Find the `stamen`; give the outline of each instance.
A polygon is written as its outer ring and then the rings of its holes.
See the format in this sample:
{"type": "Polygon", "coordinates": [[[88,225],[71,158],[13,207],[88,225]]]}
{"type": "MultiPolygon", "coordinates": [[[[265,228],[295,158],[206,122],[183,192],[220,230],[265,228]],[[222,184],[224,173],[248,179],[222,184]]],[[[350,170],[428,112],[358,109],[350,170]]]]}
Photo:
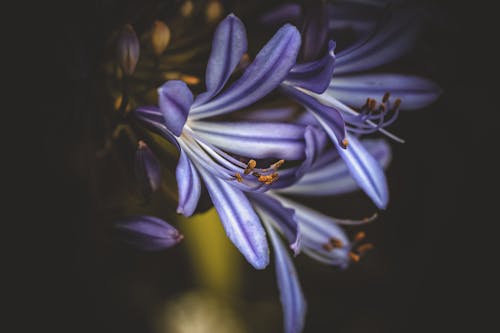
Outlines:
{"type": "Polygon", "coordinates": [[[282,159],[278,161],[270,166],[270,168],[274,169],[275,170],[279,169],[285,162],[286,161],[282,159]]]}
{"type": "Polygon", "coordinates": [[[359,242],[360,241],[366,237],[366,233],[362,231],[359,232],[355,235],[354,240],[355,242],[359,242]]]}
{"type": "Polygon", "coordinates": [[[394,110],[394,112],[398,110],[401,104],[401,99],[397,98],[394,102],[394,104],[392,110],[393,112],[394,110]]]}
{"type": "Polygon", "coordinates": [[[376,106],[376,104],[377,104],[375,99],[369,98],[368,97],[367,105],[369,110],[374,110],[376,106]]]}
{"type": "Polygon", "coordinates": [[[333,250],[334,248],[331,243],[326,243],[322,245],[322,247],[324,250],[329,252],[333,250]]]}
{"type": "Polygon", "coordinates": [[[342,248],[344,246],[342,241],[334,238],[330,238],[330,243],[333,248],[342,248]]]}
{"type": "Polygon", "coordinates": [[[243,179],[240,173],[236,173],[235,176],[236,180],[240,183],[244,182],[243,181],[243,179]]]}
{"type": "Polygon", "coordinates": [[[256,166],[256,161],[252,159],[247,163],[247,166],[244,171],[244,174],[247,175],[251,172],[253,171],[253,170],[256,166]]]}
{"type": "Polygon", "coordinates": [[[349,142],[348,141],[346,137],[345,139],[343,139],[341,143],[343,147],[343,148],[347,148],[349,142]]]}
{"type": "Polygon", "coordinates": [[[348,254],[351,260],[355,262],[359,262],[360,258],[361,257],[357,254],[352,252],[348,252],[350,253],[348,254]]]}
{"type": "Polygon", "coordinates": [[[370,243],[365,243],[367,244],[360,245],[356,250],[356,252],[362,255],[367,251],[372,250],[374,247],[374,245],[370,243]]]}
{"type": "Polygon", "coordinates": [[[273,173],[269,175],[261,175],[258,177],[258,181],[263,183],[267,185],[270,185],[276,181],[279,177],[280,176],[276,173],[273,173]]]}

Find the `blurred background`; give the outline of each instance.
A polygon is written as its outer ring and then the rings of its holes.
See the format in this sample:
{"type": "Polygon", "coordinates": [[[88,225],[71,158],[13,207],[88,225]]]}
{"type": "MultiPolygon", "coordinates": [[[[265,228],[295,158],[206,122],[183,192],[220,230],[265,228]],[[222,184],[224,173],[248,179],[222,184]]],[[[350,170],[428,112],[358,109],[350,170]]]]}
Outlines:
{"type": "MultiPolygon", "coordinates": [[[[184,19],[182,11],[187,11],[184,1],[103,1],[75,1],[46,8],[49,13],[40,17],[51,27],[41,35],[55,45],[43,55],[50,58],[47,94],[54,98],[38,110],[44,117],[40,169],[43,175],[28,199],[35,203],[30,214],[36,215],[44,250],[34,248],[29,257],[30,274],[27,278],[34,291],[18,298],[27,323],[63,332],[87,332],[196,333],[200,332],[267,333],[282,331],[282,315],[273,267],[258,272],[248,265],[226,238],[213,210],[206,211],[187,221],[174,218],[166,196],[157,194],[146,207],[138,201],[130,184],[130,172],[124,164],[129,152],[123,151],[109,159],[95,160],[95,148],[103,144],[109,125],[100,121],[103,112],[113,106],[119,96],[108,93],[116,88],[102,64],[110,59],[109,43],[117,28],[126,23],[133,24],[139,35],[145,34],[155,19],[165,20],[172,31],[172,41],[195,31],[200,37],[192,42],[207,52],[216,20],[184,19]],[[180,229],[186,237],[177,247],[157,253],[142,253],[122,245],[113,238],[111,223],[115,217],[130,212],[156,212],[180,229]]],[[[482,40],[471,38],[469,7],[450,1],[424,1],[419,3],[429,10],[427,24],[412,52],[387,68],[433,78],[445,91],[436,103],[427,109],[402,114],[392,129],[406,139],[406,144],[392,143],[394,158],[387,172],[391,195],[390,207],[374,222],[362,228],[376,248],[344,272],[319,264],[300,254],[296,259],[296,265],[308,305],[305,332],[447,332],[480,324],[474,317],[476,313],[479,258],[470,249],[483,241],[468,234],[475,222],[483,226],[484,221],[469,212],[464,193],[469,189],[470,174],[465,170],[471,155],[479,155],[487,148],[477,143],[493,137],[492,125],[487,122],[480,132],[470,128],[475,119],[469,115],[492,106],[493,88],[484,87],[481,100],[471,95],[469,72],[475,70],[466,59],[468,51],[481,49],[482,40]]],[[[309,203],[333,216],[359,218],[370,215],[374,208],[361,192],[309,203]]],[[[221,1],[223,13],[233,8],[246,24],[256,12],[279,1],[251,5],[244,1],[221,1]]],[[[191,75],[204,70],[204,57],[201,61],[185,64],[184,72],[191,75]]],[[[193,10],[206,6],[212,1],[192,1],[193,10]]]]}

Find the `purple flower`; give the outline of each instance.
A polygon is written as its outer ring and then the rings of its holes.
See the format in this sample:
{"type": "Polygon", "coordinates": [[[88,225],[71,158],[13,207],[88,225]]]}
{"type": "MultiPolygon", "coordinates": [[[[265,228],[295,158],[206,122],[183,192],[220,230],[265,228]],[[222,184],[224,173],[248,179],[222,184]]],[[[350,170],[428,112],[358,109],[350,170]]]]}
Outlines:
{"type": "Polygon", "coordinates": [[[184,237],[175,228],[166,222],[158,218],[150,216],[132,216],[120,220],[115,223],[115,229],[119,238],[124,242],[141,250],[148,251],[160,251],[172,247],[181,241],[184,237]]]}
{"type": "Polygon", "coordinates": [[[178,81],[168,81],[158,89],[159,107],[140,107],[135,112],[136,117],[176,146],[180,153],[176,174],[179,192],[178,212],[188,216],[192,215],[197,205],[201,192],[200,175],[203,180],[229,238],[255,268],[263,269],[269,262],[269,254],[265,231],[250,202],[243,191],[261,192],[290,185],[299,178],[311,163],[314,150],[324,144],[324,135],[311,126],[284,122],[220,121],[216,117],[242,109],[261,99],[279,86],[295,64],[300,45],[300,35],[297,28],[285,24],[259,52],[240,78],[226,88],[226,83],[247,49],[246,32],[242,22],[232,14],[221,22],[216,30],[206,72],[206,91],[195,98],[184,82],[178,81]],[[300,162],[294,166],[278,172],[283,160],[291,160],[300,162]],[[261,164],[270,159],[276,161],[258,169],[256,159],[261,164]]]}
{"type": "Polygon", "coordinates": [[[139,187],[142,193],[147,197],[153,192],[155,192],[159,188],[161,179],[161,173],[159,161],[151,150],[144,141],[139,141],[135,156],[134,170],[139,187]]]}

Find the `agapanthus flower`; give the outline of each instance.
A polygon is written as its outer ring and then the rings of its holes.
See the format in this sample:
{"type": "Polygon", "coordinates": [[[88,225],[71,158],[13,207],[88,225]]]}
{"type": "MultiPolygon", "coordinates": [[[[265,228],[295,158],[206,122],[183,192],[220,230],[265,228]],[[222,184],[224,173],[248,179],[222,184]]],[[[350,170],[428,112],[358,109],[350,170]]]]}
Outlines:
{"type": "Polygon", "coordinates": [[[281,85],[282,91],[302,104],[314,117],[309,123],[319,123],[330,137],[338,152],[345,161],[352,175],[359,185],[379,208],[385,208],[389,199],[388,187],[384,172],[376,162],[359,143],[357,136],[372,133],[378,131],[397,141],[403,141],[385,129],[397,119],[400,109],[417,109],[427,106],[439,96],[440,90],[436,84],[427,79],[411,75],[381,73],[373,74],[358,74],[359,72],[379,66],[398,58],[411,46],[419,26],[415,15],[407,11],[389,13],[372,4],[348,3],[328,4],[322,1],[315,1],[303,10],[299,5],[287,4],[264,16],[262,20],[267,23],[286,20],[297,21],[302,27],[302,45],[301,58],[281,85]],[[332,39],[339,35],[339,29],[347,26],[357,32],[359,40],[336,54],[334,52],[336,45],[332,39]],[[360,12],[369,12],[373,10],[381,16],[355,16],[360,12]]]}
{"type": "Polygon", "coordinates": [[[261,50],[239,78],[227,88],[223,89],[247,48],[246,32],[242,22],[233,15],[229,15],[218,27],[215,34],[206,73],[207,92],[194,97],[183,81],[168,81],[158,89],[159,107],[139,107],[135,112],[136,117],[176,146],[180,153],[176,174],[179,196],[177,212],[189,217],[195,211],[201,192],[201,176],[229,238],[253,266],[260,269],[268,265],[269,253],[265,233],[259,218],[243,191],[261,192],[290,185],[300,177],[311,162],[316,150],[324,144],[324,135],[311,126],[281,122],[228,122],[217,120],[216,116],[230,113],[250,105],[273,91],[283,80],[295,63],[300,45],[300,34],[294,26],[285,24],[261,50]],[[259,160],[276,159],[274,163],[262,168],[256,168],[254,158],[259,160]],[[294,166],[278,171],[285,160],[299,161],[294,166]],[[238,159],[244,158],[249,162],[245,163],[238,159]]]}

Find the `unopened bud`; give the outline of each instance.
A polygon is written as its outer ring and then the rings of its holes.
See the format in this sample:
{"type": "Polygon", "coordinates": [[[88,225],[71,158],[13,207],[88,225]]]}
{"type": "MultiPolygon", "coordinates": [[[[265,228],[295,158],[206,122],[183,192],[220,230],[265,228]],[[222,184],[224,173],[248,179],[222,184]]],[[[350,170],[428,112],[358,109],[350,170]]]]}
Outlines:
{"type": "Polygon", "coordinates": [[[211,0],[207,5],[205,15],[206,13],[206,18],[208,22],[216,22],[222,15],[224,10],[222,5],[220,1],[216,0],[211,0]]]}
{"type": "Polygon", "coordinates": [[[141,191],[146,198],[152,193],[156,191],[159,188],[161,180],[161,173],[160,166],[159,162],[149,147],[143,141],[139,141],[135,156],[135,173],[138,184],[141,191]]]}
{"type": "Polygon", "coordinates": [[[139,57],[140,47],[138,38],[133,28],[130,24],[125,24],[122,28],[118,36],[117,45],[117,60],[123,71],[127,75],[132,75],[135,70],[139,57]]]}
{"type": "Polygon", "coordinates": [[[165,50],[170,42],[171,34],[170,30],[166,24],[162,21],[158,20],[154,22],[151,33],[151,38],[153,50],[156,56],[161,55],[165,50]]]}

